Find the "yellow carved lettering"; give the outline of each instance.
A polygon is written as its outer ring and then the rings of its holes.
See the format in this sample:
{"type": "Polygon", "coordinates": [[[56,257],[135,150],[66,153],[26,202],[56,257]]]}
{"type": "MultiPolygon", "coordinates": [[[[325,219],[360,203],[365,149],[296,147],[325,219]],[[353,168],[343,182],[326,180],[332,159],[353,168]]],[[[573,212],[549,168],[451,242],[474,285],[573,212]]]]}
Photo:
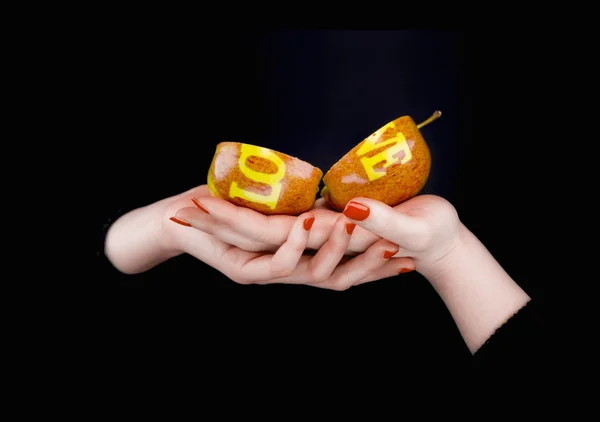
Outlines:
{"type": "Polygon", "coordinates": [[[412,159],[412,154],[409,146],[403,133],[399,131],[395,137],[384,142],[376,143],[383,133],[389,128],[395,128],[394,122],[390,122],[365,140],[357,152],[361,162],[370,181],[372,181],[384,176],[386,173],[385,169],[397,163],[404,164],[412,159]],[[364,155],[370,152],[381,147],[391,145],[396,144],[391,147],[369,158],[364,155]],[[383,171],[376,171],[374,166],[384,160],[383,171]],[[404,150],[404,156],[401,160],[395,155],[404,150]]]}
{"type": "Polygon", "coordinates": [[[242,144],[240,152],[239,167],[242,173],[251,180],[255,182],[267,184],[271,187],[271,193],[268,195],[263,195],[248,191],[240,188],[236,182],[231,183],[229,194],[231,198],[241,198],[253,202],[265,205],[272,209],[276,208],[282,189],[282,185],[281,180],[285,177],[286,167],[284,161],[278,156],[271,151],[265,148],[244,144],[242,144]],[[273,162],[277,167],[277,172],[273,174],[262,173],[252,170],[246,165],[246,161],[250,156],[254,156],[264,158],[273,162]]]}

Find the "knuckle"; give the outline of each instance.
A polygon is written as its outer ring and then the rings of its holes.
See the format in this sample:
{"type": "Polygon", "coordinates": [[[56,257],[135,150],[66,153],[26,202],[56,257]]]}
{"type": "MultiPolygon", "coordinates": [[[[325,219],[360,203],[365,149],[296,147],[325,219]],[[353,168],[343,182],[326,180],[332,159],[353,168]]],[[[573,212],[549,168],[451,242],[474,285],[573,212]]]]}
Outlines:
{"type": "Polygon", "coordinates": [[[242,285],[248,285],[253,283],[248,279],[245,277],[241,275],[235,275],[233,276],[229,276],[230,279],[236,283],[242,285]]]}
{"type": "Polygon", "coordinates": [[[344,291],[348,290],[351,286],[346,283],[341,282],[337,282],[332,285],[332,290],[341,292],[344,291]]]}
{"type": "Polygon", "coordinates": [[[243,239],[242,241],[232,242],[236,246],[246,251],[251,252],[259,252],[263,251],[263,248],[261,248],[261,245],[257,244],[257,242],[252,241],[248,239],[243,239]]]}
{"type": "Polygon", "coordinates": [[[428,248],[432,242],[434,234],[430,227],[426,226],[417,229],[418,233],[417,231],[413,236],[410,236],[410,244],[409,249],[416,251],[422,251],[428,248]]]}
{"type": "Polygon", "coordinates": [[[321,273],[317,273],[317,274],[312,276],[313,282],[318,283],[322,283],[326,281],[327,281],[328,278],[326,274],[321,273]]]}
{"type": "Polygon", "coordinates": [[[380,229],[382,234],[392,233],[395,229],[395,223],[394,214],[390,212],[391,213],[387,213],[387,216],[382,224],[381,229],[380,229]]]}
{"type": "Polygon", "coordinates": [[[337,252],[345,252],[349,243],[350,239],[349,235],[346,232],[345,224],[342,230],[344,231],[338,231],[334,237],[333,235],[330,241],[332,247],[332,251],[337,252]]]}
{"type": "Polygon", "coordinates": [[[285,277],[290,276],[293,272],[293,268],[285,267],[273,267],[271,271],[273,276],[276,278],[285,277]]]}
{"type": "Polygon", "coordinates": [[[224,213],[217,213],[215,214],[215,218],[217,218],[221,224],[223,224],[229,227],[235,227],[237,222],[240,219],[235,216],[236,215],[231,215],[230,213],[226,212],[224,213]]]}
{"type": "Polygon", "coordinates": [[[327,281],[330,275],[323,271],[316,269],[314,269],[310,271],[310,277],[312,281],[313,282],[317,283],[321,283],[327,281]]]}
{"type": "Polygon", "coordinates": [[[246,276],[243,271],[237,270],[233,270],[235,271],[228,272],[224,274],[230,279],[237,284],[244,285],[248,285],[256,283],[256,280],[251,279],[251,278],[246,276]]]}
{"type": "Polygon", "coordinates": [[[254,237],[256,241],[265,243],[269,243],[271,236],[272,238],[270,231],[271,227],[271,221],[269,218],[265,218],[258,224],[257,233],[254,237]]]}
{"type": "Polygon", "coordinates": [[[288,240],[288,242],[286,242],[290,248],[292,253],[300,254],[303,253],[306,248],[306,243],[301,240],[295,239],[293,240],[288,240]]]}
{"type": "Polygon", "coordinates": [[[256,241],[259,242],[264,243],[268,243],[269,235],[267,231],[265,230],[261,230],[255,238],[256,241]]]}

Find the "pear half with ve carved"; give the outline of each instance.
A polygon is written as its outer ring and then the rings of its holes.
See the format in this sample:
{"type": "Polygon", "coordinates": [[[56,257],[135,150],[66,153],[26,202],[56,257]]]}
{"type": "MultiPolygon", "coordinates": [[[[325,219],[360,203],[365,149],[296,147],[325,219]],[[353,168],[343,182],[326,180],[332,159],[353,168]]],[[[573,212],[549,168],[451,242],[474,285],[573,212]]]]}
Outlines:
{"type": "Polygon", "coordinates": [[[388,123],[358,144],[329,169],[323,178],[324,186],[320,194],[334,210],[343,211],[350,200],[356,197],[365,197],[375,199],[391,206],[397,205],[417,195],[423,188],[429,176],[431,165],[430,149],[421,133],[420,129],[441,116],[441,111],[436,111],[431,117],[417,125],[410,116],[402,116],[388,123]]]}
{"type": "Polygon", "coordinates": [[[207,177],[207,184],[210,192],[213,196],[224,199],[236,205],[252,209],[266,215],[299,215],[311,209],[319,192],[319,186],[323,172],[318,168],[298,158],[264,147],[239,142],[222,142],[217,145],[207,177]]]}

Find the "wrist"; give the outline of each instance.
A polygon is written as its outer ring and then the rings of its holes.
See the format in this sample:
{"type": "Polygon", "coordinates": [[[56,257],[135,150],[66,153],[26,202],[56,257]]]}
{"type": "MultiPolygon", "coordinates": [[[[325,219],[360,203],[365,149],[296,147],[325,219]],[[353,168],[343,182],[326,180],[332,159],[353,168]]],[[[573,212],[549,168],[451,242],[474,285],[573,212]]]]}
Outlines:
{"type": "Polygon", "coordinates": [[[181,253],[178,249],[174,237],[165,230],[163,222],[164,209],[154,204],[133,210],[122,216],[111,226],[107,234],[105,244],[105,253],[111,262],[119,271],[129,274],[134,274],[143,272],[174,256],[181,253]]]}
{"type": "Polygon", "coordinates": [[[442,283],[447,279],[450,274],[455,274],[460,264],[460,256],[468,242],[469,230],[460,221],[455,232],[445,244],[445,245],[435,252],[430,254],[425,258],[420,258],[416,259],[416,271],[425,277],[428,281],[434,285],[442,283]]]}

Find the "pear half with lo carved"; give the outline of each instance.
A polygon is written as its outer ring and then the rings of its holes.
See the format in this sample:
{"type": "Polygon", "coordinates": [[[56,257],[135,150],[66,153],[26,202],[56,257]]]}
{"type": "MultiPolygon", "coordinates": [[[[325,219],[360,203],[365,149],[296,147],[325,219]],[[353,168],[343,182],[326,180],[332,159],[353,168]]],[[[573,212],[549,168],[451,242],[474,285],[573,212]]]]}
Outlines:
{"type": "Polygon", "coordinates": [[[222,142],[217,145],[207,177],[207,182],[209,190],[212,195],[226,200],[236,205],[246,207],[267,215],[298,215],[311,209],[318,193],[320,181],[323,174],[320,169],[298,158],[267,148],[244,143],[232,142],[222,142]]]}

